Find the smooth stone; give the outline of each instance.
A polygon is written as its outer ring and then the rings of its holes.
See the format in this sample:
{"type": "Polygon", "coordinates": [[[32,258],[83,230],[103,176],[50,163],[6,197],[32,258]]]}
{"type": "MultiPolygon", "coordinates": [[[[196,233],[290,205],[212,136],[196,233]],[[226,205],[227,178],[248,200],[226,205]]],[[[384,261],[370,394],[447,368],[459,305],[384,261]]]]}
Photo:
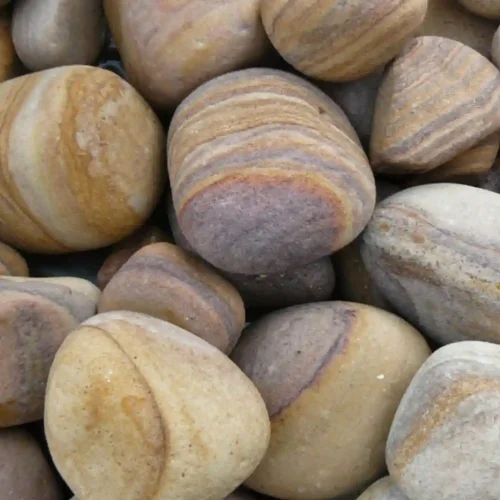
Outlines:
{"type": "Polygon", "coordinates": [[[500,20],[500,0],[456,0],[467,9],[477,15],[486,18],[494,20],[500,20]]]}
{"type": "Polygon", "coordinates": [[[102,6],[102,0],[17,0],[14,4],[12,31],[13,39],[16,51],[24,65],[31,71],[37,71],[62,66],[78,64],[93,64],[97,59],[103,45],[105,32],[104,16],[102,6]]]}
{"type": "Polygon", "coordinates": [[[500,465],[498,461],[498,436],[500,432],[498,409],[500,405],[500,346],[484,342],[469,341],[450,344],[436,351],[422,366],[412,381],[401,402],[394,419],[387,444],[387,463],[391,477],[400,489],[412,500],[476,500],[495,499],[500,497],[500,465]]]}
{"type": "MultiPolygon", "coordinates": [[[[361,250],[363,236],[361,235],[350,244],[334,254],[332,257],[337,278],[337,285],[336,290],[341,300],[362,303],[390,311],[392,308],[390,304],[375,284],[362,259],[361,250]]],[[[399,191],[400,187],[385,181],[377,180],[376,184],[377,192],[377,204],[389,196],[399,191]]]]}
{"type": "Polygon", "coordinates": [[[376,101],[370,149],[371,164],[376,173],[404,174],[426,172],[445,163],[474,146],[500,129],[500,72],[489,60],[471,48],[456,41],[441,37],[425,36],[416,38],[408,43],[384,76],[376,101]]]}
{"type": "Polygon", "coordinates": [[[126,310],[146,314],[172,323],[198,336],[227,354],[231,351],[239,338],[245,323],[245,311],[243,301],[235,288],[199,259],[181,248],[167,242],[161,242],[148,245],[135,252],[111,279],[101,294],[98,307],[100,313],[119,310],[126,310]]]}
{"type": "Polygon", "coordinates": [[[267,52],[268,43],[259,14],[260,0],[220,0],[214,3],[203,0],[105,0],[104,4],[110,28],[121,55],[129,80],[148,101],[158,108],[174,108],[192,91],[205,82],[224,73],[256,64],[267,52]]]}
{"type": "Polygon", "coordinates": [[[500,343],[498,324],[500,320],[500,262],[497,255],[500,250],[500,236],[496,229],[500,214],[500,195],[486,190],[464,185],[440,183],[415,187],[404,190],[388,198],[378,205],[364,233],[361,251],[363,260],[375,283],[397,312],[434,340],[441,344],[466,340],[482,340],[500,343]]]}
{"type": "Polygon", "coordinates": [[[430,352],[425,340],[413,327],[393,314],[367,305],[344,302],[325,302],[296,306],[272,313],[250,324],[230,357],[252,380],[264,399],[271,419],[271,442],[265,457],[245,484],[254,490],[277,498],[295,500],[326,499],[349,494],[380,476],[385,470],[384,449],[391,422],[401,398],[412,378],[430,352]]]}
{"type": "Polygon", "coordinates": [[[152,317],[136,313],[122,311],[97,315],[83,323],[67,337],[57,354],[51,369],[46,395],[45,428],[50,451],[58,469],[76,496],[88,500],[133,500],[139,498],[170,500],[222,499],[243,482],[262,459],[269,442],[270,426],[265,404],[254,385],[223,353],[198,337],[174,325],[152,317]]]}
{"type": "Polygon", "coordinates": [[[0,132],[0,138],[6,145],[0,152],[3,180],[0,184],[0,240],[21,250],[39,253],[64,253],[94,249],[112,244],[127,236],[144,224],[161,195],[166,175],[164,164],[164,134],[160,122],[146,103],[129,84],[111,72],[95,67],[74,65],[47,70],[16,78],[0,84],[0,118],[4,124],[0,132]]]}
{"type": "Polygon", "coordinates": [[[261,11],[264,26],[269,38],[282,57],[304,75],[326,81],[347,81],[359,79],[380,68],[396,56],[407,41],[412,38],[424,19],[427,7],[427,0],[381,0],[369,2],[365,0],[348,0],[344,1],[330,0],[315,3],[312,9],[310,0],[262,0],[261,11]]]}
{"type": "Polygon", "coordinates": [[[0,324],[2,325],[0,341],[0,427],[10,427],[42,419],[43,413],[45,389],[50,367],[56,352],[68,334],[80,323],[96,313],[99,290],[89,282],[75,278],[36,278],[0,277],[0,324]]]}
{"type": "Polygon", "coordinates": [[[359,496],[357,500],[409,500],[395,484],[389,476],[386,476],[372,484],[370,487],[365,490],[361,496],[359,496]]]}
{"type": "Polygon", "coordinates": [[[466,9],[456,0],[428,0],[428,7],[425,19],[418,32],[419,36],[438,36],[452,39],[469,46],[489,59],[491,53],[491,46],[494,34],[497,28],[497,23],[475,15],[466,9]]]}
{"type": "Polygon", "coordinates": [[[15,249],[5,244],[0,242],[0,276],[12,276],[29,277],[29,270],[28,265],[24,257],[15,249]]]}
{"type": "Polygon", "coordinates": [[[174,206],[180,229],[190,244],[200,256],[214,266],[227,272],[253,275],[283,272],[319,260],[351,242],[362,230],[370,218],[375,202],[375,185],[372,171],[356,134],[343,112],[328,96],[300,77],[277,70],[255,68],[226,74],[198,87],[176,110],[168,132],[168,166],[174,206]]]}
{"type": "Polygon", "coordinates": [[[35,439],[24,428],[14,428],[10,429],[0,429],[0,490],[2,500],[63,500],[63,495],[59,487],[55,476],[35,439]]]}
{"type": "Polygon", "coordinates": [[[131,235],[115,245],[111,253],[102,264],[97,275],[97,284],[102,291],[105,288],[111,279],[136,251],[143,247],[153,243],[169,241],[170,239],[166,233],[158,227],[148,225],[141,228],[131,235]]]}

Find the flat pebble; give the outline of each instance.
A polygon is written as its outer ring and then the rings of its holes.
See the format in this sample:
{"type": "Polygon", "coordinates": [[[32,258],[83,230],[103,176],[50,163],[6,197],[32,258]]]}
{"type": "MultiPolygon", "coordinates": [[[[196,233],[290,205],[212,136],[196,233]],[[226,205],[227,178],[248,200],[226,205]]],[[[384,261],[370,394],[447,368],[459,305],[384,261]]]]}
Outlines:
{"type": "Polygon", "coordinates": [[[76,496],[88,500],[131,500],[139,498],[173,500],[221,499],[232,492],[253,471],[264,455],[269,442],[270,426],[265,404],[254,385],[231,361],[216,348],[179,327],[152,317],[132,312],[113,312],[93,316],[67,337],[57,354],[51,369],[46,396],[45,429],[50,451],[58,469],[76,496]]]}
{"type": "Polygon", "coordinates": [[[498,459],[498,437],[500,433],[500,422],[498,412],[500,401],[500,346],[484,342],[469,341],[452,344],[437,350],[422,366],[412,381],[401,402],[393,422],[387,444],[387,463],[392,479],[411,500],[492,500],[500,497],[500,465],[498,459]]]}
{"type": "Polygon", "coordinates": [[[411,379],[430,352],[425,340],[413,327],[394,315],[370,306],[346,302],[325,302],[296,306],[272,313],[250,324],[230,357],[250,378],[262,394],[271,418],[271,442],[265,458],[245,484],[256,491],[282,499],[326,499],[349,493],[374,480],[385,470],[384,452],[387,435],[398,404],[411,379]]]}

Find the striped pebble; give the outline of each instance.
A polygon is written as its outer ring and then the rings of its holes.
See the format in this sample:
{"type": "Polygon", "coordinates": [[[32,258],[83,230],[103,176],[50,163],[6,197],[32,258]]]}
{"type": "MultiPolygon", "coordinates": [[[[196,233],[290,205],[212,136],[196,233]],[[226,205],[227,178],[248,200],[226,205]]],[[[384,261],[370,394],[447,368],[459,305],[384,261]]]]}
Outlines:
{"type": "Polygon", "coordinates": [[[150,315],[170,322],[195,334],[225,352],[230,352],[238,340],[245,323],[245,312],[242,300],[235,288],[222,278],[210,267],[188,252],[174,245],[167,243],[154,243],[139,250],[120,268],[103,291],[99,301],[99,313],[117,310],[128,310],[150,315]]]}
{"type": "Polygon", "coordinates": [[[421,367],[408,388],[396,413],[389,435],[386,452],[388,469],[392,478],[399,488],[412,500],[491,500],[500,498],[500,464],[498,458],[498,437],[500,433],[500,422],[498,411],[500,404],[500,346],[484,342],[469,341],[448,345],[433,353],[421,367]]]}
{"type": "Polygon", "coordinates": [[[394,483],[390,477],[387,476],[373,483],[369,488],[365,490],[361,496],[359,496],[357,500],[409,500],[404,494],[394,483]]]}
{"type": "Polygon", "coordinates": [[[99,290],[89,282],[76,278],[27,278],[1,277],[0,282],[0,322],[1,326],[0,347],[0,427],[9,427],[42,419],[43,413],[45,388],[49,370],[56,352],[67,335],[81,322],[95,314],[99,290]]]}
{"type": "Polygon", "coordinates": [[[479,16],[490,19],[496,20],[500,20],[500,0],[457,0],[460,4],[473,13],[479,16]]]}
{"type": "Polygon", "coordinates": [[[280,71],[267,69],[249,69],[221,76],[200,87],[183,102],[174,115],[168,135],[168,165],[175,209],[181,231],[198,254],[211,264],[225,271],[244,274],[278,272],[315,261],[346,245],[360,233],[371,216],[375,200],[375,185],[372,171],[355,133],[341,109],[323,93],[301,78],[280,71]]]}
{"type": "Polygon", "coordinates": [[[423,21],[427,7],[427,0],[335,0],[323,0],[315,2],[312,8],[310,0],[262,0],[261,9],[265,29],[272,43],[284,59],[305,75],[327,81],[345,81],[357,79],[369,74],[389,61],[396,56],[406,41],[410,39],[423,21]]]}
{"type": "Polygon", "coordinates": [[[417,38],[409,42],[386,74],[379,90],[376,103],[370,149],[371,162],[375,172],[399,174],[425,172],[445,163],[474,146],[479,142],[500,129],[500,73],[495,66],[475,50],[456,41],[440,37],[426,36],[417,38]]]}

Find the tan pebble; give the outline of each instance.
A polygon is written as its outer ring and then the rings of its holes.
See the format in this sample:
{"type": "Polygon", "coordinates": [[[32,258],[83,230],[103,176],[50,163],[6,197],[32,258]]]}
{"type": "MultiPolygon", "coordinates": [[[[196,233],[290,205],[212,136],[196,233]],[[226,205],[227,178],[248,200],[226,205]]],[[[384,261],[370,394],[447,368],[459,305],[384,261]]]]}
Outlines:
{"type": "Polygon", "coordinates": [[[118,310],[130,310],[150,315],[168,321],[193,333],[225,352],[230,352],[238,340],[245,323],[245,313],[243,301],[234,287],[198,258],[177,246],[167,243],[155,243],[138,250],[117,272],[103,291],[98,306],[99,312],[118,310]]]}
{"type": "Polygon", "coordinates": [[[247,328],[232,355],[232,359],[253,381],[263,397],[271,417],[271,442],[266,456],[245,484],[256,491],[275,497],[293,500],[308,499],[325,499],[351,493],[367,482],[374,481],[385,470],[384,455],[385,443],[396,408],[412,377],[431,351],[421,335],[405,321],[388,312],[365,305],[346,302],[324,302],[297,306],[272,313],[254,322],[247,328]]]}
{"type": "Polygon", "coordinates": [[[174,325],[146,315],[123,311],[96,315],[85,322],[67,338],[59,350],[51,368],[46,395],[45,430],[50,451],[58,469],[76,496],[88,500],[133,500],[137,498],[171,500],[219,500],[230,493],[250,475],[262,458],[269,443],[270,426],[265,404],[251,381],[220,351],[201,339],[174,325]]]}
{"type": "Polygon", "coordinates": [[[475,14],[482,17],[495,20],[500,20],[500,0],[456,0],[463,6],[475,14]]]}
{"type": "Polygon", "coordinates": [[[0,276],[22,276],[27,277],[29,274],[28,266],[23,256],[13,248],[0,242],[0,276]]]}
{"type": "Polygon", "coordinates": [[[105,0],[104,4],[110,27],[123,60],[129,81],[154,105],[161,108],[175,107],[195,88],[214,77],[255,63],[267,52],[268,43],[259,14],[260,0],[220,0],[214,3],[203,0],[105,0]]]}
{"type": "Polygon", "coordinates": [[[498,462],[498,437],[500,433],[498,410],[500,403],[500,346],[484,342],[471,341],[451,344],[436,351],[422,366],[412,381],[400,404],[394,419],[387,444],[387,462],[390,475],[399,488],[411,499],[426,500],[478,500],[500,498],[500,466],[498,462]]]}
{"type": "Polygon", "coordinates": [[[0,85],[0,118],[3,124],[0,133],[0,158],[3,180],[0,186],[0,240],[23,250],[40,253],[60,253],[86,250],[111,244],[127,236],[143,224],[152,211],[162,190],[164,178],[164,135],[160,122],[145,102],[129,84],[112,72],[87,66],[67,66],[19,77],[0,85]]]}
{"type": "MultiPolygon", "coordinates": [[[[374,282],[362,260],[361,254],[362,234],[350,244],[334,254],[333,257],[337,279],[337,291],[341,299],[349,301],[363,303],[387,310],[391,311],[391,305],[383,295],[374,282]]],[[[377,180],[377,203],[400,190],[398,186],[385,181],[377,180]]]]}
{"type": "Polygon", "coordinates": [[[409,500],[402,492],[394,483],[390,477],[386,476],[372,484],[372,485],[365,490],[361,496],[359,496],[357,500],[409,500]]]}
{"type": "Polygon", "coordinates": [[[31,436],[27,430],[19,428],[0,429],[0,490],[2,500],[62,500],[64,497],[58,485],[55,475],[46,460],[36,440],[31,436]]]}
{"type": "Polygon", "coordinates": [[[0,427],[9,427],[39,420],[43,417],[43,404],[45,388],[49,370],[57,350],[67,335],[81,322],[95,314],[99,291],[94,285],[87,281],[76,278],[26,278],[0,277],[0,427]]]}
{"type": "Polygon", "coordinates": [[[424,172],[443,164],[471,148],[484,139],[500,129],[500,73],[494,65],[473,49],[456,41],[440,37],[426,36],[416,38],[409,42],[385,75],[379,90],[376,103],[370,149],[371,162],[375,172],[402,174],[424,172]]]}
{"type": "Polygon", "coordinates": [[[10,13],[6,11],[0,11],[0,83],[19,75],[21,72],[21,66],[13,44],[12,35],[12,21],[10,13]]]}
{"type": "Polygon", "coordinates": [[[17,53],[25,66],[32,71],[38,71],[50,68],[74,64],[93,64],[99,56],[104,40],[105,26],[101,0],[35,0],[17,0],[14,6],[12,31],[14,43],[17,53]]]}
{"type": "Polygon", "coordinates": [[[104,262],[99,270],[97,277],[97,283],[100,289],[104,289],[111,279],[116,273],[128,260],[137,250],[152,243],[168,241],[170,238],[164,231],[157,227],[153,226],[145,226],[120,242],[116,244],[112,252],[104,262]]]}
{"type": "Polygon", "coordinates": [[[440,344],[464,340],[485,340],[500,343],[498,324],[500,320],[500,272],[498,256],[500,249],[500,237],[495,228],[500,217],[500,195],[474,187],[456,184],[430,184],[404,190],[384,200],[377,208],[363,235],[362,257],[375,283],[399,314],[408,319],[440,344]]]}
{"type": "Polygon", "coordinates": [[[428,7],[425,19],[418,32],[419,35],[425,35],[438,36],[453,39],[471,47],[479,52],[486,57],[490,57],[492,40],[497,26],[493,21],[477,16],[467,10],[456,0],[428,0],[428,7]]]}
{"type": "Polygon", "coordinates": [[[272,43],[285,60],[305,75],[327,81],[346,81],[358,79],[372,72],[382,66],[396,56],[406,41],[412,37],[424,19],[427,7],[427,0],[383,0],[375,2],[366,2],[366,0],[349,0],[340,2],[336,0],[326,0],[316,3],[312,9],[310,0],[263,0],[261,7],[262,17],[266,31],[272,43]]]}
{"type": "Polygon", "coordinates": [[[175,210],[182,233],[199,255],[214,266],[227,272],[253,275],[279,272],[315,261],[346,245],[358,235],[369,220],[375,202],[375,191],[373,174],[355,132],[340,108],[322,92],[301,78],[278,70],[255,68],[226,74],[201,86],[178,107],[171,123],[168,136],[168,166],[175,210]]]}

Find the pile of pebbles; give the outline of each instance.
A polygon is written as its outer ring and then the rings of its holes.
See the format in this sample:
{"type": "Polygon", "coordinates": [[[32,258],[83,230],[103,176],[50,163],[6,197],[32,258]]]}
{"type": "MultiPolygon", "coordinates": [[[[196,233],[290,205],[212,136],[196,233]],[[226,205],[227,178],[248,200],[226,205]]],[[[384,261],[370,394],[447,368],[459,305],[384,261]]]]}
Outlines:
{"type": "Polygon", "coordinates": [[[500,0],[0,0],[0,500],[356,500],[497,500],[500,496],[500,83],[500,0]]]}

